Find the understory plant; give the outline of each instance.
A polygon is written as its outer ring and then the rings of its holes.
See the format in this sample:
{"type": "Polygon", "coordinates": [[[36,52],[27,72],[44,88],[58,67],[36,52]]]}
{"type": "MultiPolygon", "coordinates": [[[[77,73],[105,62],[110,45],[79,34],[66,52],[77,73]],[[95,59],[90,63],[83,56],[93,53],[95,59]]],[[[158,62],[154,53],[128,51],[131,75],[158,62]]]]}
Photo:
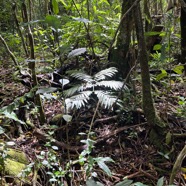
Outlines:
{"type": "Polygon", "coordinates": [[[125,89],[127,88],[124,84],[123,82],[110,79],[108,78],[112,78],[117,72],[117,69],[114,67],[110,67],[99,72],[92,76],[86,74],[86,73],[79,71],[72,71],[69,73],[71,77],[76,79],[76,80],[80,81],[80,83],[76,85],[65,91],[64,90],[64,94],[66,97],[65,102],[67,110],[75,108],[79,109],[83,107],[88,105],[89,101],[97,102],[98,101],[103,108],[107,109],[112,108],[113,104],[121,102],[118,98],[117,94],[113,94],[115,93],[123,88],[125,89]]]}

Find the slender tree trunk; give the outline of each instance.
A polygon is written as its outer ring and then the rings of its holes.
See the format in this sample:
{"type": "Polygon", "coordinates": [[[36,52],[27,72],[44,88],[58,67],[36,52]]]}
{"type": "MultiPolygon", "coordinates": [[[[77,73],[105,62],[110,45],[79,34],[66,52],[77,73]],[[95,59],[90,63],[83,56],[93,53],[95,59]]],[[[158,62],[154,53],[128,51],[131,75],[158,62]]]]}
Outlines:
{"type": "Polygon", "coordinates": [[[152,27],[152,19],[150,14],[149,5],[149,0],[144,0],[144,8],[145,22],[145,32],[151,31],[152,27]]]}
{"type": "MultiPolygon", "coordinates": [[[[181,31],[181,60],[182,64],[184,64],[185,65],[184,68],[184,74],[186,75],[186,7],[184,10],[184,7],[181,7],[181,15],[180,19],[181,31]]],[[[183,1],[186,3],[186,0],[183,1]]]]}
{"type": "Polygon", "coordinates": [[[44,12],[46,13],[44,14],[45,16],[49,14],[48,3],[49,5],[49,0],[45,0],[44,3],[45,7],[44,5],[44,9],[45,11],[44,12]]]}
{"type": "Polygon", "coordinates": [[[154,103],[151,92],[151,86],[149,69],[148,62],[148,57],[145,40],[143,26],[140,4],[139,3],[135,11],[135,18],[136,30],[138,42],[138,60],[140,64],[141,69],[142,87],[142,101],[144,113],[148,123],[151,129],[150,134],[150,139],[153,144],[160,150],[163,152],[165,149],[162,142],[165,138],[164,129],[162,131],[162,128],[166,126],[165,125],[160,119],[157,115],[154,105],[154,103]]]}
{"type": "Polygon", "coordinates": [[[25,53],[25,54],[28,59],[29,55],[28,50],[25,42],[24,37],[20,28],[19,23],[17,18],[16,9],[16,5],[14,2],[12,6],[14,20],[17,28],[17,31],[19,35],[21,38],[22,43],[25,53]]]}
{"type": "MultiPolygon", "coordinates": [[[[35,103],[37,107],[38,105],[39,115],[39,120],[41,124],[44,124],[46,121],[45,115],[42,104],[40,97],[39,93],[38,95],[37,93],[35,96],[35,103]]],[[[31,29],[29,23],[27,27],[27,32],[29,41],[30,51],[30,59],[35,59],[34,45],[34,41],[31,29]]],[[[38,85],[38,83],[36,73],[35,66],[35,62],[29,62],[29,64],[28,65],[31,72],[33,83],[34,87],[37,87],[38,85]]],[[[22,8],[24,19],[26,23],[30,20],[28,18],[27,9],[25,3],[22,3],[22,8]]]]}

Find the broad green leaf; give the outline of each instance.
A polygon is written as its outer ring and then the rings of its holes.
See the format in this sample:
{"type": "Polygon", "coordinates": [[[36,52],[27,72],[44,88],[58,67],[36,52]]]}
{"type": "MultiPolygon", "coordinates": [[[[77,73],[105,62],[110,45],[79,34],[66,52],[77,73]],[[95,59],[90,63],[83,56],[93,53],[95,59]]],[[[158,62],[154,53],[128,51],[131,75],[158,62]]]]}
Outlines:
{"type": "Polygon", "coordinates": [[[20,97],[19,101],[21,101],[19,102],[23,104],[25,101],[26,99],[23,95],[22,97],[20,97]]]}
{"type": "Polygon", "coordinates": [[[99,167],[109,176],[112,176],[112,174],[110,170],[107,165],[103,162],[97,162],[99,167]]]}
{"type": "Polygon", "coordinates": [[[59,9],[57,0],[52,0],[52,5],[54,14],[58,14],[59,13],[59,9]]]}
{"type": "Polygon", "coordinates": [[[22,124],[24,124],[26,123],[18,119],[16,114],[12,111],[11,113],[6,110],[5,110],[2,114],[6,115],[4,116],[10,119],[14,119],[13,120],[18,122],[22,124]]]}
{"type": "Polygon", "coordinates": [[[52,178],[48,180],[50,181],[48,182],[57,182],[58,180],[54,178],[52,178]]]}
{"type": "Polygon", "coordinates": [[[93,9],[94,13],[97,14],[97,8],[94,4],[93,9]]]}
{"type": "Polygon", "coordinates": [[[153,50],[156,50],[154,51],[159,50],[160,50],[162,46],[161,44],[156,44],[155,46],[154,44],[153,50]]]}
{"type": "Polygon", "coordinates": [[[86,52],[86,48],[77,48],[79,49],[75,49],[71,51],[68,55],[68,59],[69,58],[73,57],[78,56],[86,52]]]}
{"type": "Polygon", "coordinates": [[[177,66],[172,70],[175,72],[180,75],[183,73],[184,67],[183,65],[179,65],[177,66]]]}
{"type": "Polygon", "coordinates": [[[11,104],[6,107],[6,111],[9,113],[13,112],[13,111],[15,108],[15,104],[13,104],[15,103],[11,104]]]}
{"type": "Polygon", "coordinates": [[[109,3],[111,2],[107,0],[102,0],[97,2],[99,6],[100,5],[104,3],[109,6],[111,5],[109,3]]]}
{"type": "Polygon", "coordinates": [[[52,146],[52,149],[56,150],[60,149],[56,146],[52,146]]]}
{"type": "Polygon", "coordinates": [[[72,120],[72,116],[70,115],[63,115],[63,119],[67,122],[70,122],[72,120]]]}
{"type": "Polygon", "coordinates": [[[63,86],[69,83],[70,81],[67,79],[60,79],[59,81],[62,85],[63,86]]]}
{"type": "Polygon", "coordinates": [[[161,34],[161,32],[157,32],[153,31],[151,32],[145,32],[145,36],[155,36],[161,34]]]}
{"type": "Polygon", "coordinates": [[[5,143],[9,146],[14,146],[15,144],[15,142],[11,141],[5,143]]]}
{"type": "Polygon", "coordinates": [[[51,87],[47,88],[38,89],[36,92],[36,94],[41,94],[54,92],[58,89],[57,88],[51,87]]]}
{"type": "Polygon", "coordinates": [[[59,18],[60,18],[60,16],[48,15],[47,15],[45,19],[45,22],[49,24],[48,25],[52,27],[56,30],[59,28],[60,28],[61,22],[59,18]]]}
{"type": "Polygon", "coordinates": [[[158,180],[157,185],[158,186],[163,186],[164,184],[164,177],[162,177],[158,180]]]}
{"type": "Polygon", "coordinates": [[[158,74],[156,78],[157,81],[161,80],[162,78],[167,77],[167,73],[166,70],[162,69],[161,70],[161,74],[158,74]]]}
{"type": "Polygon", "coordinates": [[[44,165],[49,165],[49,162],[47,160],[43,160],[42,163],[44,165]]]}
{"type": "Polygon", "coordinates": [[[180,39],[181,37],[181,35],[179,34],[173,34],[180,39]]]}
{"type": "Polygon", "coordinates": [[[5,131],[0,125],[0,135],[4,133],[5,131]]]}
{"type": "Polygon", "coordinates": [[[164,31],[163,31],[158,35],[161,37],[167,36],[165,35],[168,34],[164,31]]]}
{"type": "Polygon", "coordinates": [[[116,184],[115,186],[130,186],[133,182],[134,181],[130,180],[127,179],[123,181],[116,184]]]}
{"type": "Polygon", "coordinates": [[[89,146],[93,146],[95,142],[96,141],[89,139],[85,139],[87,140],[81,140],[80,142],[87,144],[89,146]]]}

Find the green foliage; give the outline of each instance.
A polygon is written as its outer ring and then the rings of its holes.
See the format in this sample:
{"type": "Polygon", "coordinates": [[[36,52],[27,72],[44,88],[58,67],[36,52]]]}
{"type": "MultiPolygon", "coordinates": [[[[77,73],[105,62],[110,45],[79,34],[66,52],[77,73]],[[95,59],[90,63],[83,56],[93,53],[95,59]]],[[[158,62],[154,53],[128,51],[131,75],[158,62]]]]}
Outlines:
{"type": "MultiPolygon", "coordinates": [[[[35,89],[33,89],[29,91],[31,92],[26,93],[24,96],[16,98],[12,103],[7,106],[4,106],[4,107],[0,109],[0,118],[2,119],[6,119],[4,118],[11,120],[13,120],[21,124],[26,124],[26,123],[18,118],[16,114],[16,110],[23,104],[27,101],[25,100],[33,97],[33,91],[35,89]]],[[[29,109],[29,104],[30,104],[28,101],[26,105],[25,103],[25,110],[27,106],[29,109]]]]}
{"type": "Polygon", "coordinates": [[[70,76],[77,79],[78,80],[82,81],[82,83],[78,85],[76,85],[69,89],[63,92],[67,98],[65,100],[66,105],[67,109],[73,109],[74,107],[78,109],[86,105],[91,98],[95,98],[96,97],[100,103],[101,106],[105,108],[111,108],[113,104],[120,101],[110,90],[117,91],[123,88],[127,89],[126,88],[121,81],[107,80],[105,80],[112,77],[116,74],[117,70],[117,69],[113,67],[106,69],[99,72],[92,76],[88,75],[83,72],[72,72],[71,71],[70,76]]]}
{"type": "Polygon", "coordinates": [[[186,118],[186,98],[181,96],[177,98],[180,100],[178,100],[179,108],[178,106],[177,111],[178,115],[186,118]]]}
{"type": "Polygon", "coordinates": [[[97,177],[97,173],[93,171],[93,169],[97,164],[101,170],[102,169],[108,176],[110,176],[112,175],[110,170],[106,164],[104,163],[107,162],[114,162],[111,158],[107,157],[99,157],[95,158],[90,155],[94,147],[94,141],[90,139],[85,139],[87,140],[82,140],[81,142],[86,144],[87,146],[85,150],[83,150],[79,156],[79,162],[80,164],[84,169],[86,173],[87,178],[93,177],[97,177]]]}
{"type": "Polygon", "coordinates": [[[47,15],[45,19],[45,22],[54,29],[55,29],[56,32],[58,28],[60,28],[61,25],[60,16],[48,15],[47,15]]]}
{"type": "Polygon", "coordinates": [[[55,146],[51,146],[51,144],[49,143],[45,145],[47,145],[49,149],[48,151],[41,151],[39,156],[38,154],[37,156],[38,162],[35,162],[36,165],[35,166],[39,169],[45,167],[47,170],[46,174],[49,176],[49,182],[52,184],[57,183],[55,184],[63,185],[63,181],[62,183],[61,178],[65,177],[65,174],[66,176],[68,170],[62,169],[62,167],[59,159],[56,152],[52,149],[55,149],[57,152],[58,148],[55,146]]]}
{"type": "Polygon", "coordinates": [[[165,77],[167,77],[167,73],[166,70],[162,69],[161,68],[161,73],[157,75],[156,80],[158,81],[165,77]]]}
{"type": "Polygon", "coordinates": [[[52,0],[52,5],[54,13],[57,14],[59,13],[59,9],[57,0],[52,0]]]}

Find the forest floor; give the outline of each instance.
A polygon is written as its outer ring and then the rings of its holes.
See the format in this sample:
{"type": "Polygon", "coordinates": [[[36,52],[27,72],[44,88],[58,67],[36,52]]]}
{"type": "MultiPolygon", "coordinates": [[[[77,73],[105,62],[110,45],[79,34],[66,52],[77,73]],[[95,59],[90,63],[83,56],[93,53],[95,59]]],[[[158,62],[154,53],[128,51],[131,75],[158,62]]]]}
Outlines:
{"type": "MultiPolygon", "coordinates": [[[[131,179],[135,182],[141,182],[148,185],[156,185],[158,179],[163,175],[167,186],[172,169],[173,165],[180,151],[185,144],[185,139],[184,135],[180,137],[172,137],[171,141],[168,145],[164,140],[163,142],[169,151],[165,152],[158,151],[152,144],[149,139],[149,128],[145,120],[141,111],[137,112],[125,112],[118,117],[114,111],[109,112],[103,109],[98,109],[92,128],[94,134],[91,138],[96,142],[91,154],[92,157],[111,157],[115,162],[107,164],[112,172],[112,176],[110,177],[103,173],[103,171],[97,167],[94,168],[98,175],[97,180],[106,186],[113,186],[125,178],[131,179]],[[128,123],[127,118],[131,118],[128,123]]],[[[83,109],[72,113],[73,119],[69,124],[60,118],[51,123],[52,118],[57,115],[60,117],[62,104],[60,100],[52,100],[48,101],[44,101],[44,107],[48,123],[44,126],[40,126],[36,118],[33,119],[34,127],[22,127],[23,133],[20,133],[16,127],[17,123],[12,120],[1,119],[0,126],[6,128],[6,135],[0,133],[0,139],[7,141],[11,139],[16,143],[16,147],[25,152],[29,158],[30,162],[34,162],[36,158],[42,151],[48,151],[49,148],[44,144],[48,142],[46,135],[51,130],[51,125],[57,125],[58,127],[52,135],[60,144],[61,150],[56,152],[57,156],[63,158],[63,167],[69,160],[77,160],[80,152],[84,147],[80,141],[86,137],[79,134],[82,133],[87,133],[95,111],[94,109],[83,109]],[[15,130],[9,130],[14,126],[15,130]]],[[[182,98],[186,98],[186,91],[180,80],[171,80],[171,87],[167,88],[164,84],[153,84],[153,92],[156,108],[160,116],[168,125],[169,130],[167,132],[179,134],[186,134],[186,113],[184,116],[184,111],[185,105],[177,104],[182,98]]],[[[18,97],[22,96],[30,90],[26,87],[19,82],[18,74],[15,74],[11,66],[0,64],[0,107],[8,105],[14,101],[18,97]]],[[[86,176],[82,173],[79,165],[75,164],[72,167],[74,172],[71,178],[74,180],[73,185],[83,182],[86,176]]],[[[185,175],[180,170],[175,180],[175,185],[186,185],[185,175]]],[[[46,178],[40,178],[40,184],[44,185],[46,178]]],[[[43,174],[41,170],[40,174],[43,174]]]]}

